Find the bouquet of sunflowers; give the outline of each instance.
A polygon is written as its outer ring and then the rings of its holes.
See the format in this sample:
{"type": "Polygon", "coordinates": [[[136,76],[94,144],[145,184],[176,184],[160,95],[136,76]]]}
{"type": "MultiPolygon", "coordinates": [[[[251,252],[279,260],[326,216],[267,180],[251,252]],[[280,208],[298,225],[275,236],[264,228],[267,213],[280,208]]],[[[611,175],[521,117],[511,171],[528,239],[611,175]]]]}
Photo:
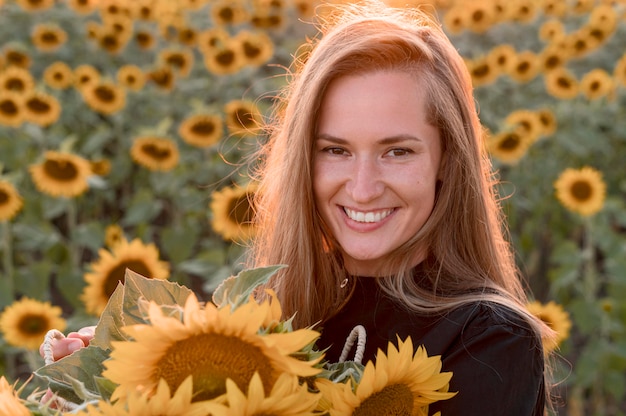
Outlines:
{"type": "MultiPolygon", "coordinates": [[[[386,353],[379,350],[375,363],[361,364],[358,360],[330,363],[324,360],[324,352],[317,349],[314,344],[320,333],[313,328],[293,329],[291,319],[283,320],[280,304],[272,291],[268,291],[269,299],[258,304],[251,294],[282,266],[246,270],[224,281],[214,293],[212,302],[201,303],[188,288],[165,280],[150,279],[127,270],[124,284],[118,285],[100,319],[91,344],[60,360],[48,364],[36,371],[36,375],[47,380],[56,398],[43,404],[40,392],[20,400],[20,391],[0,378],[0,415],[91,415],[248,416],[265,414],[280,415],[378,415],[391,414],[428,415],[428,404],[455,396],[447,389],[453,373],[441,371],[440,356],[429,357],[421,346],[415,352],[411,340],[398,340],[398,348],[391,342],[386,353]]],[[[56,335],[51,331],[46,338],[56,335]]]]}

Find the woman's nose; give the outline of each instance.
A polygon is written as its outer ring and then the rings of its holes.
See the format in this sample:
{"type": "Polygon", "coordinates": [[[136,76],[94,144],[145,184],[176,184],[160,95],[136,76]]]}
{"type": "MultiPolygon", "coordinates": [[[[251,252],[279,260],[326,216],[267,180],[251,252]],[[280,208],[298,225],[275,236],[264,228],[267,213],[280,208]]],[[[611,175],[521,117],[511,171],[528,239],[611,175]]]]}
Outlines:
{"type": "Polygon", "coordinates": [[[382,174],[380,168],[372,158],[358,158],[353,161],[352,168],[349,173],[350,177],[346,183],[346,191],[356,203],[364,203],[372,201],[383,194],[384,190],[384,184],[382,180],[382,174]]]}

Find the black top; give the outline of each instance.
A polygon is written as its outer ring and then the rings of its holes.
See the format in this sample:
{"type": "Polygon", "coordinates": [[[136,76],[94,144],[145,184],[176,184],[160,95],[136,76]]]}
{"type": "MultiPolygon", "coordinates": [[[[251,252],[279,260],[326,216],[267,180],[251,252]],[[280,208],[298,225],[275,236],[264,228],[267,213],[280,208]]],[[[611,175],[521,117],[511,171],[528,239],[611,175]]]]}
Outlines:
{"type": "MultiPolygon", "coordinates": [[[[453,398],[433,403],[429,409],[430,415],[440,410],[444,416],[479,416],[496,415],[519,416],[543,416],[545,401],[543,373],[544,360],[541,343],[528,324],[507,308],[492,304],[477,304],[460,307],[444,315],[421,315],[403,308],[383,293],[374,277],[359,277],[351,298],[338,314],[326,322],[322,328],[322,335],[317,344],[319,348],[331,347],[326,353],[326,360],[337,363],[346,339],[353,328],[359,324],[365,326],[367,338],[363,364],[374,359],[379,348],[386,352],[389,341],[393,341],[397,348],[397,334],[403,340],[410,336],[414,347],[424,346],[428,356],[442,355],[443,371],[453,371],[450,383],[450,392],[459,392],[453,398]]],[[[354,359],[354,347],[349,355],[348,360],[354,359]]]]}

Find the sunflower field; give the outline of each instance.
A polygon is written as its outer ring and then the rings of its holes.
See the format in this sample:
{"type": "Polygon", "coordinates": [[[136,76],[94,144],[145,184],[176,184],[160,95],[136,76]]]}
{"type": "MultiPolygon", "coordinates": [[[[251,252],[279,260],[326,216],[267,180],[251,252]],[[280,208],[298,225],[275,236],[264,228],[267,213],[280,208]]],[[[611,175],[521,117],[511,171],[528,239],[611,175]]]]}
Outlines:
{"type": "MultiPolygon", "coordinates": [[[[176,282],[191,289],[201,299],[208,299],[221,282],[240,271],[247,239],[254,233],[251,205],[256,186],[248,180],[249,157],[265,139],[261,127],[277,94],[286,83],[293,54],[316,32],[312,22],[317,0],[0,0],[0,371],[10,382],[22,381],[44,363],[37,350],[47,332],[53,328],[66,332],[95,324],[128,268],[150,278],[176,282]]],[[[527,307],[559,333],[557,341],[545,347],[554,352],[555,415],[626,415],[626,288],[626,0],[386,0],[395,7],[420,7],[435,15],[464,58],[471,73],[488,151],[492,156],[518,262],[533,300],[527,307]]],[[[26,388],[41,387],[34,378],[26,388]]]]}

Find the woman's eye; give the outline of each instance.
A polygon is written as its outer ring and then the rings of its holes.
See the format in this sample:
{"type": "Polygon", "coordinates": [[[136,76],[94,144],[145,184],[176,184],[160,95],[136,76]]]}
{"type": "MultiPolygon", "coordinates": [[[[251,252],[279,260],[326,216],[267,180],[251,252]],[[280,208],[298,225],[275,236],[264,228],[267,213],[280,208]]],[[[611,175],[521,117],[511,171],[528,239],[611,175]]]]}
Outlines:
{"type": "Polygon", "coordinates": [[[325,148],[324,151],[330,154],[335,155],[343,155],[346,153],[345,149],[338,147],[327,147],[329,148],[325,148]]]}
{"type": "Polygon", "coordinates": [[[412,152],[411,151],[410,149],[402,148],[398,148],[394,149],[391,149],[387,154],[391,156],[398,157],[405,156],[412,152]]]}

